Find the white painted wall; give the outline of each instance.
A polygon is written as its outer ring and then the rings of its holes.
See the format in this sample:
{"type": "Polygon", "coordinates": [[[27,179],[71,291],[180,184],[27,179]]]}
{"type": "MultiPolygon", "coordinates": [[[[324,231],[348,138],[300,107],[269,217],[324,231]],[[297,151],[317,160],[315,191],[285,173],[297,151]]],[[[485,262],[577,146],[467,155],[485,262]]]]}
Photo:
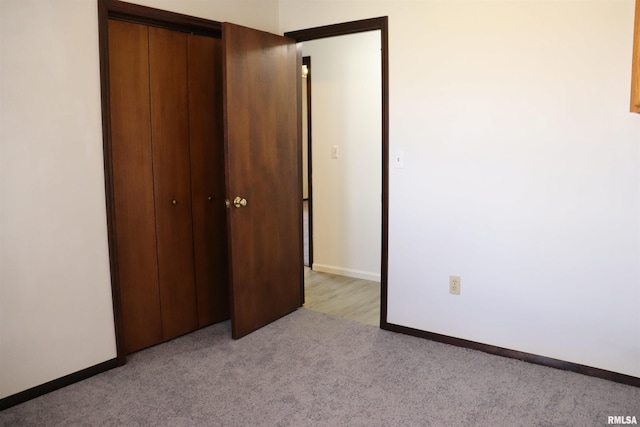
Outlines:
{"type": "MultiPolygon", "coordinates": [[[[116,357],[108,258],[102,147],[97,15],[97,2],[73,0],[0,0],[0,399],[116,357]]],[[[222,21],[226,20],[269,31],[278,31],[277,0],[225,1],[157,1],[145,4],[222,21]]]]}
{"type": "Polygon", "coordinates": [[[312,130],[312,173],[314,270],[380,281],[381,240],[381,82],[380,31],[370,32],[312,41],[303,43],[303,56],[311,56],[312,130]],[[332,146],[338,146],[339,159],[332,158],[332,146]]]}
{"type": "Polygon", "coordinates": [[[100,99],[96,6],[93,2],[2,0],[0,4],[0,205],[0,398],[116,357],[106,233],[104,185],[102,158],[100,99]]]}
{"type": "Polygon", "coordinates": [[[640,115],[628,113],[634,0],[566,1],[358,1],[280,0],[280,26],[281,32],[346,21],[388,15],[390,41],[390,150],[405,152],[405,169],[390,168],[390,200],[388,321],[396,324],[587,365],[640,377],[640,180],[640,115]],[[462,295],[448,294],[448,275],[461,275],[462,295]]]}
{"type": "MultiPolygon", "coordinates": [[[[347,1],[281,0],[279,18],[276,0],[149,1],[145,4],[273,31],[284,31],[382,15],[390,15],[391,93],[391,150],[405,150],[405,170],[391,169],[389,316],[390,322],[640,376],[640,279],[640,209],[639,166],[640,117],[628,113],[633,0],[569,1],[347,1]],[[462,274],[462,296],[447,295],[448,274],[462,274]]],[[[105,221],[100,114],[96,2],[87,0],[0,0],[0,367],[0,398],[115,357],[105,221]]]]}

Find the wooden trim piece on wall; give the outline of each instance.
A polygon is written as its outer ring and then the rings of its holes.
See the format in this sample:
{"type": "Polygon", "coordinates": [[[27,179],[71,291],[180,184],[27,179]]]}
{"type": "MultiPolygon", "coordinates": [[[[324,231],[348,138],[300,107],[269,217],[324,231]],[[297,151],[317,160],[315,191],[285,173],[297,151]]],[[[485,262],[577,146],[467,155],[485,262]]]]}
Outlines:
{"type": "Polygon", "coordinates": [[[99,57],[100,61],[101,103],[103,138],[103,149],[107,219],[107,226],[110,268],[112,291],[117,358],[118,365],[124,365],[126,361],[126,354],[123,348],[123,339],[121,298],[118,274],[118,267],[116,239],[113,172],[111,150],[110,94],[109,75],[108,30],[109,7],[111,0],[98,0],[99,57]]]}
{"type": "Polygon", "coordinates": [[[494,355],[520,360],[526,362],[562,370],[575,372],[589,376],[637,387],[640,387],[640,378],[588,366],[518,351],[462,339],[393,324],[387,323],[384,328],[386,330],[426,339],[460,347],[477,350],[494,355]]]}
{"type": "Polygon", "coordinates": [[[354,21],[306,29],[287,32],[284,35],[299,42],[309,41],[319,39],[352,34],[370,31],[381,30],[387,33],[387,27],[388,17],[380,17],[354,21]]]}
{"type": "Polygon", "coordinates": [[[300,42],[364,32],[380,30],[381,34],[382,100],[382,227],[381,262],[381,289],[380,312],[380,327],[386,330],[387,320],[387,288],[388,266],[388,213],[389,191],[389,97],[388,34],[388,17],[380,17],[343,23],[288,32],[283,35],[300,42]]]}
{"type": "Polygon", "coordinates": [[[630,112],[640,113],[640,0],[636,0],[635,5],[634,38],[633,36],[632,68],[631,98],[630,105],[630,112]]]}
{"type": "Polygon", "coordinates": [[[220,22],[205,19],[139,5],[116,0],[98,0],[99,4],[103,3],[109,18],[130,22],[144,24],[168,29],[221,38],[222,26],[220,22]]]}
{"type": "Polygon", "coordinates": [[[306,78],[306,93],[307,117],[305,118],[307,122],[307,174],[308,196],[308,238],[309,268],[312,268],[313,264],[313,198],[312,175],[312,123],[311,119],[312,115],[312,100],[311,85],[312,81],[311,62],[311,57],[306,56],[302,58],[302,63],[307,66],[309,72],[306,78]]]}
{"type": "Polygon", "coordinates": [[[213,21],[128,3],[116,0],[98,0],[98,20],[102,118],[105,185],[110,268],[117,354],[117,366],[126,364],[126,350],[124,346],[122,316],[121,293],[118,271],[118,252],[116,240],[116,234],[113,174],[110,111],[110,101],[108,27],[108,20],[113,19],[159,27],[174,30],[221,38],[222,23],[213,21]]]}
{"type": "Polygon", "coordinates": [[[89,378],[98,374],[117,367],[117,359],[112,359],[101,363],[40,385],[23,391],[13,395],[0,399],[0,411],[4,410],[43,395],[67,386],[89,378]]]}
{"type": "Polygon", "coordinates": [[[304,267],[304,236],[303,205],[303,186],[302,173],[303,169],[302,160],[302,150],[301,146],[302,138],[302,91],[303,79],[301,77],[301,73],[303,62],[301,45],[296,44],[296,94],[297,104],[296,108],[297,118],[296,117],[297,125],[296,135],[297,139],[298,165],[297,169],[299,202],[298,207],[298,215],[300,219],[299,242],[299,252],[300,278],[300,300],[299,307],[303,306],[305,302],[305,283],[304,278],[305,274],[304,267]]]}

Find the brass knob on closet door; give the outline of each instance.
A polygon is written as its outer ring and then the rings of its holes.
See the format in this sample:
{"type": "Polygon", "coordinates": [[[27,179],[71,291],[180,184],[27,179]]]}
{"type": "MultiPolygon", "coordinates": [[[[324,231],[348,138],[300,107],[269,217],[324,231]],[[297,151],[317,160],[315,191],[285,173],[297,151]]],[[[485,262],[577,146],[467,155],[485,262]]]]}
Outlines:
{"type": "Polygon", "coordinates": [[[210,196],[206,199],[210,202],[213,201],[213,197],[211,196],[210,196]]]}
{"type": "Polygon", "coordinates": [[[177,200],[175,199],[172,200],[172,205],[175,205],[173,206],[177,205],[177,200]]]}
{"type": "Polygon", "coordinates": [[[243,207],[247,205],[247,200],[238,196],[236,196],[233,202],[235,207],[238,208],[243,207]]]}

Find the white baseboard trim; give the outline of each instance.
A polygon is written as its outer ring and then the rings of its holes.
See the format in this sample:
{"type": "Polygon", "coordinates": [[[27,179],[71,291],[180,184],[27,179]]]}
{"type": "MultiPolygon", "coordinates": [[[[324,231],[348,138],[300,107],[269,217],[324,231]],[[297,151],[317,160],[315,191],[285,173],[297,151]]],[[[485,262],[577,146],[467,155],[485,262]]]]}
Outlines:
{"type": "Polygon", "coordinates": [[[380,282],[380,273],[376,274],[362,271],[331,266],[315,263],[313,263],[312,269],[315,271],[338,275],[360,279],[372,281],[380,282]]]}

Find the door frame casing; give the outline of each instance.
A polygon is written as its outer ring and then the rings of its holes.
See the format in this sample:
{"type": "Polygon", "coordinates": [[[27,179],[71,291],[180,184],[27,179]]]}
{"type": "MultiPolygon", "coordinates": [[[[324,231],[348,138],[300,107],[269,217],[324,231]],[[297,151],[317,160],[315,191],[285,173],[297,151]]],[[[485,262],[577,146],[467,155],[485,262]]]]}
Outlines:
{"type": "Polygon", "coordinates": [[[312,122],[311,118],[312,114],[311,103],[312,95],[311,91],[312,83],[312,67],[311,65],[312,61],[310,56],[302,56],[302,62],[303,66],[307,66],[309,71],[306,77],[306,82],[302,83],[306,85],[306,100],[301,100],[304,104],[306,101],[306,117],[302,118],[307,122],[307,169],[308,213],[308,257],[309,263],[308,267],[312,270],[313,262],[313,202],[312,169],[312,122]]]}
{"type": "Polygon", "coordinates": [[[284,35],[293,39],[300,43],[308,41],[332,37],[379,30],[381,38],[381,75],[382,85],[381,89],[382,103],[382,139],[381,143],[382,155],[382,180],[381,259],[381,273],[380,288],[381,292],[380,307],[380,327],[384,329],[388,328],[387,319],[388,247],[389,180],[389,66],[388,43],[388,16],[380,17],[354,21],[287,32],[284,35]]]}

